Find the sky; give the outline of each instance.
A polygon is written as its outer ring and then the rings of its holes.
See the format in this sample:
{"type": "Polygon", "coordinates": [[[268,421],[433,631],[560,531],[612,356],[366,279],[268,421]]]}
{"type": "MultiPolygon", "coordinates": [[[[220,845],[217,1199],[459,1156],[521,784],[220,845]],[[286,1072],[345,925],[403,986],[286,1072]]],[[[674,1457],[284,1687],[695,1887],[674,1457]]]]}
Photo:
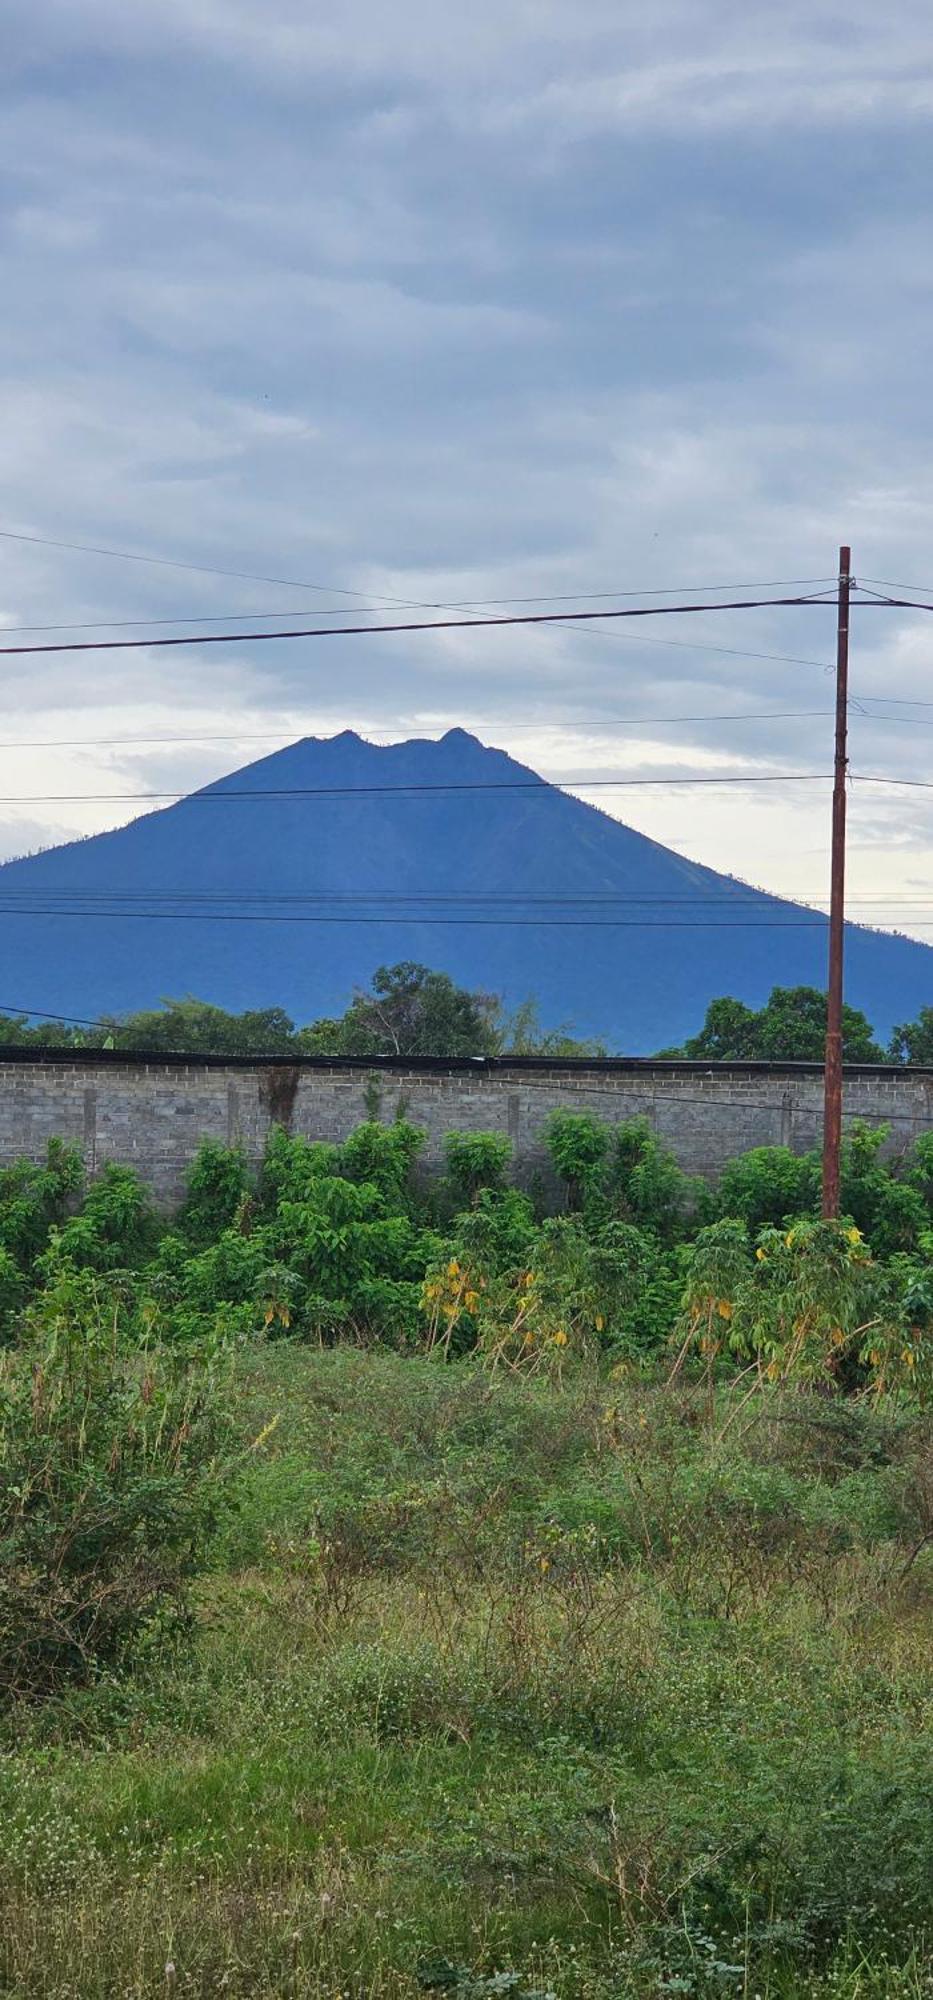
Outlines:
{"type": "MultiPolygon", "coordinates": [[[[479,0],[457,9],[429,0],[346,0],[339,10],[271,0],[6,0],[0,123],[0,215],[5,298],[0,321],[0,644],[147,635],[183,620],[346,623],[348,607],[442,604],[679,591],[833,578],[839,542],[851,542],[856,576],[933,590],[933,410],[929,390],[933,279],[933,27],[927,2],[790,0],[479,0]],[[136,563],[44,543],[82,543],[161,559],[136,563]]],[[[623,624],[5,658],[0,676],[0,858],[123,822],[140,794],[189,790],[299,735],[357,730],[381,741],[463,725],[556,779],[741,775],[730,788],[649,785],[590,795],[605,809],[690,856],[783,893],[825,901],[830,787],[760,778],[831,769],[833,611],[788,608],[623,624]]],[[[933,613],[861,610],[853,618],[852,771],[925,780],[933,741],[933,613]]],[[[849,881],[852,913],[933,940],[933,791],[852,783],[849,881]]]]}

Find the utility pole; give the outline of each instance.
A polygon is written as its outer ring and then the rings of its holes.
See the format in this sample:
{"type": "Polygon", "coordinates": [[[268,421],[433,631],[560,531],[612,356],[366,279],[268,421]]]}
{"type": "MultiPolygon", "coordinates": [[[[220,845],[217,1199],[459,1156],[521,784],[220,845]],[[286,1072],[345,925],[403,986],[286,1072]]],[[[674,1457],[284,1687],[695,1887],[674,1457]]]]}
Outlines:
{"type": "Polygon", "coordinates": [[[824,1129],[822,1183],[822,1216],[827,1219],[838,1218],[840,1201],[840,1161],[842,1130],[842,1022],[844,935],[847,745],[847,701],[851,563],[851,549],[842,546],[839,552],[836,675],[834,781],[832,816],[831,881],[827,1015],[824,1084],[824,1129]]]}

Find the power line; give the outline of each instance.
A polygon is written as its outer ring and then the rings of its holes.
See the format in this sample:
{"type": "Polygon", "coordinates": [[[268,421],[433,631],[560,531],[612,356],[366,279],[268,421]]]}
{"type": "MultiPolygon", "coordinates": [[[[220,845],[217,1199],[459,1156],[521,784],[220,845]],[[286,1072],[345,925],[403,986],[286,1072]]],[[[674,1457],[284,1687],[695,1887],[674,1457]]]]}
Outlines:
{"type": "Polygon", "coordinates": [[[851,775],[855,782],[920,789],[933,789],[933,781],[924,781],[903,777],[890,777],[853,771],[851,775]]]}
{"type": "MultiPolygon", "coordinates": [[[[0,529],[0,539],[26,544],[88,554],[150,566],[166,567],[189,572],[269,584],[327,594],[338,594],[358,599],[372,594],[346,587],[268,575],[127,551],[106,546],[90,545],[0,529]]],[[[411,605],[413,600],[391,596],[386,601],[402,605],[411,605]]]]}
{"type": "MultiPolygon", "coordinates": [[[[500,728],[559,731],[574,729],[589,730],[623,727],[741,722],[767,722],[792,719],[813,719],[826,716],[831,710],[819,710],[764,712],[760,711],[711,713],[680,716],[658,715],[600,718],[567,718],[550,722],[540,718],[521,718],[507,717],[476,723],[474,727],[490,731],[500,728]]],[[[287,748],[294,740],[286,728],[269,734],[256,734],[246,731],[223,735],[204,734],[124,737],[113,739],[31,739],[0,741],[0,751],[35,747],[90,748],[165,746],[194,744],[280,742],[285,738],[287,748]]],[[[410,727],[440,728],[440,724],[414,724],[410,727]]]]}
{"type": "Polygon", "coordinates": [[[616,930],[622,928],[732,930],[809,928],[823,930],[829,918],[821,914],[803,919],[679,919],[625,918],[477,917],[416,915],[406,918],[396,912],[383,916],[351,914],[295,914],[206,911],[101,910],[48,907],[25,908],[5,907],[0,901],[0,917],[39,918],[76,918],[84,922],[95,916],[107,921],[314,925],[397,925],[404,923],[417,927],[482,927],[616,930]]]}
{"type": "Polygon", "coordinates": [[[902,597],[873,595],[853,600],[854,608],[864,609],[905,608],[933,611],[933,602],[924,602],[902,597]]]}
{"type": "Polygon", "coordinates": [[[4,804],[23,803],[35,804],[64,803],[233,802],[243,800],[276,800],[285,798],[410,796],[525,792],[551,800],[563,796],[563,788],[579,790],[689,786],[750,785],[825,781],[832,775],[824,772],[796,773],[761,773],[754,771],[737,774],[710,776],[689,775],[672,777],[592,779],[574,777],[486,783],[445,782],[384,785],[223,789],[204,789],[187,794],[176,792],[53,794],[5,795],[4,804]]]}
{"type": "MultiPolygon", "coordinates": [[[[933,586],[920,586],[906,585],[887,580],[872,579],[865,577],[863,583],[884,591],[894,590],[899,591],[920,591],[923,595],[933,597],[933,586]]],[[[862,587],[861,582],[858,588],[862,587]]]]}
{"type": "MultiPolygon", "coordinates": [[[[173,568],[189,572],[272,584],[278,586],[343,595],[358,599],[373,594],[341,586],[272,576],[128,551],[0,529],[0,539],[73,552],[79,552],[146,565],[173,568]]],[[[561,594],[565,600],[603,597],[681,594],[684,588],[701,593],[735,589],[745,589],[829,586],[833,580],[829,578],[782,580],[760,584],[728,583],[627,591],[579,591],[561,594]]],[[[481,602],[496,604],[559,601],[558,597],[546,598],[526,596],[516,597],[484,598],[481,602]]],[[[423,601],[381,593],[385,602],[418,607],[423,601]]]]}
{"type": "Polygon", "coordinates": [[[575,624],[597,620],[619,620],[714,611],[812,605],[824,602],[813,597],[794,596],[781,598],[735,599],[713,604],[698,601],[595,611],[498,615],[459,619],[439,619],[362,626],[280,629],[257,632],[201,633],[142,639],[99,640],[10,647],[0,647],[0,656],[14,656],[74,652],[151,649],[184,646],[348,636],[365,636],[441,630],[495,627],[575,624]]]}
{"type": "Polygon", "coordinates": [[[892,706],[907,706],[913,708],[917,707],[927,709],[933,708],[933,702],[922,701],[893,697],[888,695],[876,696],[861,693],[856,697],[852,697],[862,703],[869,702],[873,703],[885,702],[892,706]]]}
{"type": "MultiPolygon", "coordinates": [[[[535,603],[579,603],[597,599],[613,600],[681,593],[645,590],[560,593],[470,600],[415,600],[384,598],[368,605],[320,608],[318,615],[346,617],[366,611],[374,615],[396,604],[410,608],[478,611],[500,605],[535,603]]],[[[115,619],[0,625],[3,634],[17,633],[123,629],[148,629],[162,626],[235,622],[255,623],[272,618],[298,618],[306,615],[303,607],[292,612],[277,608],[255,613],[178,614],[147,619],[115,619]]],[[[700,591],[728,588],[772,588],[780,585],[744,586],[696,586],[700,591]]],[[[782,659],[788,656],[772,654],[755,654],[750,657],[782,659]]],[[[823,604],[824,597],[815,597],[810,602],[823,604]]],[[[831,665],[807,660],[800,664],[831,665]]]]}
{"type": "MultiPolygon", "coordinates": [[[[812,891],[779,893],[762,889],[747,889],[721,893],[702,891],[677,896],[645,892],[529,894],[493,891],[387,891],[376,888],[368,891],[323,890],[298,892],[258,889],[253,891],[151,890],[142,885],[119,890],[42,882],[29,887],[6,886],[0,878],[0,899],[42,897],[57,901],[70,899],[89,906],[145,901],[151,905],[193,904],[198,906],[311,905],[429,907],[512,906],[519,908],[693,907],[703,905],[725,909],[762,904],[821,912],[812,891]]],[[[848,898],[851,907],[933,910],[933,900],[920,893],[914,896],[877,894],[848,898]]]]}

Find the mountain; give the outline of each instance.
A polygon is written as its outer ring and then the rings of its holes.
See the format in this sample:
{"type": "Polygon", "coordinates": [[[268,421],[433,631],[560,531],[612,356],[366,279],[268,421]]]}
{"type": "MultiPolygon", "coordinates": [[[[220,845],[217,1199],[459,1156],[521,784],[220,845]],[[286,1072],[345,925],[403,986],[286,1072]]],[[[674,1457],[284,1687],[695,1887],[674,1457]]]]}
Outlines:
{"type": "MultiPolygon", "coordinates": [[[[299,1022],[340,1011],[377,965],[411,958],[448,972],[460,983],[501,994],[508,1006],[534,995],[544,1026],[566,1023],[623,1053],[644,1053],[681,1040],[699,1025],[710,997],[727,991],[759,1006],[774,984],[825,984],[826,934],[812,913],[694,863],[556,789],[510,757],[456,728],[439,741],[415,740],[377,748],[348,731],[330,740],[304,739],[124,828],[0,866],[0,945],[5,963],[0,1004],[13,1009],[90,1017],[192,992],[232,1010],[281,1003],[299,1022]]],[[[848,926],[846,994],[882,1035],[933,1000],[933,949],[905,938],[848,926]]]]}

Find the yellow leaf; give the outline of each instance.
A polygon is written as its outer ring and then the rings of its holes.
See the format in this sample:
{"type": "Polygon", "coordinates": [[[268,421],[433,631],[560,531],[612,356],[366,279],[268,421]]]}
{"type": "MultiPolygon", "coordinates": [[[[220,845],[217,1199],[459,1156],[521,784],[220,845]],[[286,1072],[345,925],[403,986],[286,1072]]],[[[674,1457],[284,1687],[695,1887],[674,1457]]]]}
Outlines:
{"type": "Polygon", "coordinates": [[[860,1230],[853,1226],[845,1232],[848,1241],[854,1245],[860,1243],[862,1239],[860,1230]]]}
{"type": "Polygon", "coordinates": [[[453,1278],[457,1277],[460,1272],[460,1267],[457,1259],[452,1259],[448,1265],[448,1275],[453,1278]]]}
{"type": "Polygon", "coordinates": [[[731,1302],[724,1299],[718,1301],[717,1309],[719,1316],[723,1319],[727,1321],[731,1320],[733,1310],[731,1302]]]}
{"type": "Polygon", "coordinates": [[[756,1257],[757,1261],[762,1262],[766,1261],[766,1253],[762,1247],[758,1247],[756,1251],[756,1257]]]}
{"type": "Polygon", "coordinates": [[[786,1236],[785,1241],[786,1247],[792,1247],[794,1240],[794,1233],[792,1229],[786,1236]]]}
{"type": "Polygon", "coordinates": [[[595,1327],[598,1332],[601,1332],[604,1328],[605,1321],[602,1314],[597,1314],[595,1318],[595,1327]]]}
{"type": "Polygon", "coordinates": [[[560,1347],[565,1347],[568,1343],[568,1335],[564,1329],[558,1329],[553,1336],[554,1343],[560,1347]]]}

